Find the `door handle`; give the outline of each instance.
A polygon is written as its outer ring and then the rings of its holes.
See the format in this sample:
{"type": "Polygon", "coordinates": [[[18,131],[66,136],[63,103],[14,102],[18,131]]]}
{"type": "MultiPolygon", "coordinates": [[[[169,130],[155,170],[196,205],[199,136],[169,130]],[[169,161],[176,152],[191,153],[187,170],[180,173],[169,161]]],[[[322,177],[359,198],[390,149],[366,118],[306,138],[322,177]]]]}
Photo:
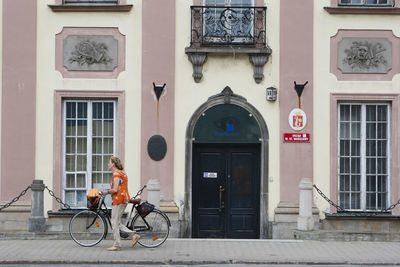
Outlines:
{"type": "Polygon", "coordinates": [[[219,211],[222,211],[224,208],[224,201],[222,199],[224,190],[225,190],[221,185],[219,188],[219,211]]]}

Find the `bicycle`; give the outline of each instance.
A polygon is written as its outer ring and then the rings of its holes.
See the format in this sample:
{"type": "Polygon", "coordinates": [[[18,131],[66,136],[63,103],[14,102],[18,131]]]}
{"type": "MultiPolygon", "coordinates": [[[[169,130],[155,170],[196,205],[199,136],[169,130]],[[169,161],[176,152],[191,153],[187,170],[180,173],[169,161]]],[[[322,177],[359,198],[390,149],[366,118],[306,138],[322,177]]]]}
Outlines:
{"type": "MultiPolygon", "coordinates": [[[[138,242],[141,246],[149,248],[154,248],[159,246],[165,242],[168,237],[171,224],[167,215],[146,201],[142,202],[141,198],[138,198],[146,187],[146,185],[139,190],[135,196],[128,201],[133,205],[127,219],[126,226],[130,229],[136,231],[141,237],[138,242]],[[132,219],[133,210],[136,209],[136,214],[132,219]]],[[[112,230],[111,217],[111,211],[109,210],[104,202],[105,196],[100,193],[99,203],[94,211],[89,209],[80,211],[71,218],[69,226],[69,232],[72,239],[78,244],[85,247],[89,247],[97,245],[102,240],[107,238],[108,230],[108,224],[112,230]]],[[[129,237],[130,234],[120,231],[120,235],[123,239],[129,237]]]]}

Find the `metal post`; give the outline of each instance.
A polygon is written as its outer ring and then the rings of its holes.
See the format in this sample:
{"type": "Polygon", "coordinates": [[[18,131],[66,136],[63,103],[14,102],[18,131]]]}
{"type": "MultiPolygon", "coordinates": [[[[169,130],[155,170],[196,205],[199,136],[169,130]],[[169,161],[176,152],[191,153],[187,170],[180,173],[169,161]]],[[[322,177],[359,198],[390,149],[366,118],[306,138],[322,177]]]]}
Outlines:
{"type": "Polygon", "coordinates": [[[148,202],[154,205],[158,208],[160,207],[160,183],[158,179],[150,179],[147,184],[148,196],[148,202]]]}
{"type": "Polygon", "coordinates": [[[298,230],[302,230],[309,231],[313,229],[314,225],[314,220],[312,216],[312,192],[313,186],[312,182],[310,178],[302,178],[299,184],[300,193],[299,214],[297,221],[298,230]]]}
{"type": "Polygon", "coordinates": [[[32,193],[32,201],[31,214],[29,218],[29,232],[41,232],[45,231],[45,227],[44,206],[44,200],[43,198],[45,186],[43,182],[43,180],[33,180],[31,187],[32,193]]]}

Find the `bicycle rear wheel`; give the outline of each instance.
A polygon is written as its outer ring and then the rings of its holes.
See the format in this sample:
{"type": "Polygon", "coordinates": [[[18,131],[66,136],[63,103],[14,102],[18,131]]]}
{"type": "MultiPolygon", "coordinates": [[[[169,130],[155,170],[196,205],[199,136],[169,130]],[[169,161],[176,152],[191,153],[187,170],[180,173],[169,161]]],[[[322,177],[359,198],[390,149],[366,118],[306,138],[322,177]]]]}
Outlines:
{"type": "Polygon", "coordinates": [[[70,221],[69,228],[70,235],[73,240],[78,244],[85,247],[90,247],[95,245],[99,243],[104,237],[107,230],[107,226],[105,220],[98,213],[88,210],[83,210],[72,217],[70,221]]]}
{"type": "Polygon", "coordinates": [[[138,214],[136,214],[132,221],[133,228],[141,237],[138,242],[141,245],[148,248],[153,248],[159,246],[165,242],[168,237],[169,233],[169,220],[167,219],[165,214],[155,208],[153,211],[148,214],[144,219],[138,214]]]}

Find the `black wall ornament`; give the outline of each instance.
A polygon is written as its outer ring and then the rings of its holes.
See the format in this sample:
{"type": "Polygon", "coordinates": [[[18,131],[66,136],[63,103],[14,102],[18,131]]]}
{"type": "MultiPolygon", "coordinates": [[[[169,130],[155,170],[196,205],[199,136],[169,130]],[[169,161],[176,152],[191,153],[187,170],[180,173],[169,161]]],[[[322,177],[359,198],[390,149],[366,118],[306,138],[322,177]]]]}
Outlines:
{"type": "Polygon", "coordinates": [[[303,91],[305,87],[308,83],[308,81],[307,81],[303,84],[298,84],[295,82],[294,81],[295,89],[296,93],[297,91],[298,99],[298,105],[300,110],[301,108],[301,96],[303,91]]]}
{"type": "Polygon", "coordinates": [[[159,101],[162,94],[166,85],[166,84],[165,82],[162,86],[160,85],[156,85],[153,81],[153,89],[156,96],[157,102],[157,119],[159,116],[159,101]]]}
{"type": "Polygon", "coordinates": [[[147,146],[147,151],[150,158],[155,161],[159,161],[163,159],[165,156],[167,152],[167,145],[166,141],[164,137],[160,135],[153,135],[149,140],[147,146]]]}

